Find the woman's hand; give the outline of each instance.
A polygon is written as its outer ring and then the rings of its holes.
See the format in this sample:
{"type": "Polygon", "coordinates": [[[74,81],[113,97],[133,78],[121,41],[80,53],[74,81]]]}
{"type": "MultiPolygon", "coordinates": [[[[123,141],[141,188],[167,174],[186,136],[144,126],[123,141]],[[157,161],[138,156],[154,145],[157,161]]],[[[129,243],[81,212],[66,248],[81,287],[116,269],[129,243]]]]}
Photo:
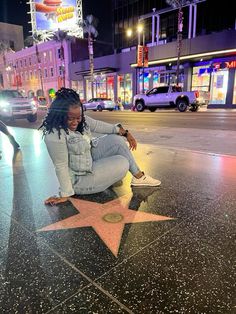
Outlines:
{"type": "Polygon", "coordinates": [[[132,150],[136,150],[137,146],[137,142],[133,136],[132,136],[130,132],[128,132],[127,136],[127,140],[129,144],[129,148],[132,150]]]}
{"type": "Polygon", "coordinates": [[[51,205],[51,206],[61,203],[65,202],[69,200],[69,197],[60,197],[52,196],[45,200],[45,205],[51,205]]]}

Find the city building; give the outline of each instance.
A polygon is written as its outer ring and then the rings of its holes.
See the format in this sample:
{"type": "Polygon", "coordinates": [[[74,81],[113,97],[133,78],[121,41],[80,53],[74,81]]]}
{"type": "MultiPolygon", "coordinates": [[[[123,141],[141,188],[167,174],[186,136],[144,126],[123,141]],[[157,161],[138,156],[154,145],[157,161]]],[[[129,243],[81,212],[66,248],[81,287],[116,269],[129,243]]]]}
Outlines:
{"type": "Polygon", "coordinates": [[[8,87],[21,89],[27,94],[48,95],[51,89],[56,90],[62,86],[72,87],[78,91],[82,100],[87,101],[92,98],[92,83],[95,97],[107,97],[116,100],[120,97],[124,105],[130,105],[135,94],[146,91],[157,86],[176,83],[178,69],[179,84],[186,90],[197,90],[208,91],[210,96],[209,107],[217,107],[230,108],[236,105],[236,43],[235,12],[230,1],[226,1],[224,6],[212,0],[197,0],[190,2],[183,7],[183,14],[182,25],[178,19],[178,9],[167,6],[166,1],[144,0],[126,1],[114,0],[113,5],[114,42],[115,50],[114,52],[111,45],[99,43],[99,37],[94,43],[94,73],[93,84],[90,75],[90,66],[86,39],[78,39],[74,41],[63,41],[63,52],[60,42],[50,41],[37,45],[38,53],[35,46],[17,52],[4,55],[5,60],[0,61],[0,76],[2,75],[2,88],[8,87]],[[143,28],[139,34],[135,32],[139,23],[143,28]],[[127,38],[127,30],[132,28],[133,32],[131,37],[127,38]],[[181,42],[178,31],[181,24],[181,42]],[[140,47],[142,59],[140,65],[140,47]]]}
{"type": "MultiPolygon", "coordinates": [[[[54,93],[58,89],[63,86],[71,88],[70,65],[88,58],[88,44],[86,39],[78,39],[68,38],[68,40],[63,40],[62,42],[52,40],[40,43],[16,52],[7,52],[0,55],[0,75],[2,78],[1,88],[17,89],[27,96],[45,96],[50,102],[50,92],[54,93]]],[[[97,41],[94,44],[94,58],[114,53],[111,45],[97,41]]],[[[80,91],[81,98],[83,101],[83,93],[81,88],[80,91]]]]}
{"type": "Polygon", "coordinates": [[[23,26],[11,24],[0,22],[0,42],[4,42],[5,43],[14,51],[18,51],[24,48],[23,30],[23,26]]]}
{"type": "MultiPolygon", "coordinates": [[[[94,88],[97,96],[104,96],[116,99],[120,96],[124,104],[130,104],[134,94],[159,86],[176,82],[177,54],[178,43],[177,39],[178,25],[178,10],[167,5],[165,1],[147,1],[143,0],[135,1],[114,0],[113,4],[114,24],[114,39],[115,53],[106,57],[94,58],[95,71],[94,88]],[[148,65],[144,67],[137,66],[137,45],[144,42],[148,47],[148,65]],[[134,32],[138,23],[143,24],[144,30],[140,37],[134,33],[129,40],[126,30],[132,27],[134,32]]],[[[236,104],[236,76],[235,72],[236,58],[236,45],[235,12],[230,1],[226,1],[225,6],[212,0],[198,0],[183,7],[183,23],[180,60],[180,84],[186,90],[199,90],[210,91],[210,106],[224,107],[231,107],[232,104],[236,104]]],[[[72,84],[83,96],[87,101],[91,96],[91,82],[89,72],[89,63],[87,59],[70,64],[70,69],[72,84]]]]}
{"type": "Polygon", "coordinates": [[[48,97],[51,90],[56,90],[62,86],[70,87],[70,81],[68,65],[71,61],[70,51],[69,47],[70,43],[67,41],[59,42],[51,40],[52,41],[43,42],[28,48],[23,49],[17,52],[11,52],[4,54],[4,58],[0,58],[0,73],[2,73],[3,79],[3,84],[2,88],[18,89],[20,91],[25,95],[30,97],[37,96],[44,96],[48,97]]]}

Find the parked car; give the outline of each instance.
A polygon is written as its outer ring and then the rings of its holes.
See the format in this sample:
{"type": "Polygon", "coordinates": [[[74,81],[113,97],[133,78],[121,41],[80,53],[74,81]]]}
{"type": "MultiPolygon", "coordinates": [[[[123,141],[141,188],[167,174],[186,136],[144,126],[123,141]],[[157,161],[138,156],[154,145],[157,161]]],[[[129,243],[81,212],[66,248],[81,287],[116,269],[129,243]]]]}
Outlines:
{"type": "Polygon", "coordinates": [[[115,109],[116,105],[115,102],[110,99],[106,98],[91,98],[87,103],[83,103],[84,110],[92,110],[97,111],[107,110],[111,111],[115,109]]]}
{"type": "Polygon", "coordinates": [[[139,94],[134,96],[133,101],[133,109],[141,112],[147,108],[153,113],[157,108],[177,107],[180,112],[185,112],[188,108],[192,111],[197,111],[200,105],[207,105],[209,101],[209,93],[202,91],[190,91],[184,92],[181,87],[177,86],[159,86],[161,87],[156,87],[150,90],[144,94],[139,94]]]}
{"type": "Polygon", "coordinates": [[[16,90],[0,90],[0,117],[1,117],[9,119],[22,119],[26,118],[29,122],[35,122],[37,119],[37,106],[36,102],[25,97],[18,91],[16,90]]]}

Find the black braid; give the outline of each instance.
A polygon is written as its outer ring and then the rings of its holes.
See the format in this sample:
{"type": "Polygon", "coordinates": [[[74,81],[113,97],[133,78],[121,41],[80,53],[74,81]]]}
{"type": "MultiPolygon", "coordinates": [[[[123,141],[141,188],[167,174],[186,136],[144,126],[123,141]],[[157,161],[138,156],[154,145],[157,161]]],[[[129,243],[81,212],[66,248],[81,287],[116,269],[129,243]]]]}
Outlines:
{"type": "Polygon", "coordinates": [[[68,134],[68,129],[67,118],[69,107],[75,105],[79,105],[82,112],[81,116],[82,116],[81,122],[79,123],[76,131],[78,131],[83,135],[84,130],[87,126],[85,120],[83,107],[81,103],[79,95],[72,89],[62,88],[56,92],[56,97],[53,101],[48,111],[47,115],[44,119],[41,126],[38,128],[43,130],[43,136],[50,133],[55,129],[58,131],[59,139],[61,134],[61,128],[68,134]]]}

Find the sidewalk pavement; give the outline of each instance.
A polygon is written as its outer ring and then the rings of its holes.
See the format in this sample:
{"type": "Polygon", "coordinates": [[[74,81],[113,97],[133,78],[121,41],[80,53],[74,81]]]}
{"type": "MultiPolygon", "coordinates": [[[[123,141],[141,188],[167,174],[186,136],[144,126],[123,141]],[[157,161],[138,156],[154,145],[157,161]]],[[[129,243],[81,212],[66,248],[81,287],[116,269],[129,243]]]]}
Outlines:
{"type": "Polygon", "coordinates": [[[47,197],[56,194],[58,186],[54,171],[39,131],[29,129],[13,128],[22,150],[14,156],[11,146],[2,134],[0,138],[0,148],[2,155],[0,162],[1,181],[0,198],[0,301],[1,313],[97,313],[101,314],[120,313],[214,313],[231,314],[236,312],[236,252],[235,248],[236,198],[236,158],[218,155],[214,156],[207,154],[142,144],[135,154],[136,159],[144,171],[163,182],[160,188],[130,189],[130,173],[125,177],[123,182],[97,195],[83,196],[61,205],[52,207],[45,206],[43,202],[47,197]]]}

